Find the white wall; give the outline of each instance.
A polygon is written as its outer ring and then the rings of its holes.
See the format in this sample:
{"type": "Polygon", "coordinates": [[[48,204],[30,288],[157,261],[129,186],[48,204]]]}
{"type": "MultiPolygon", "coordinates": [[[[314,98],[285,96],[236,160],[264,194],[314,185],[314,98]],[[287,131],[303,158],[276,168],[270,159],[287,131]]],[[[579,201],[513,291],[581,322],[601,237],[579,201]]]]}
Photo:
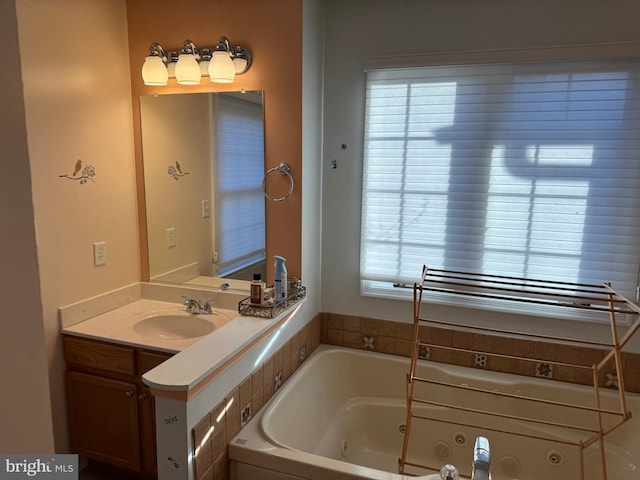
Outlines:
{"type": "MultiPolygon", "coordinates": [[[[326,9],[324,98],[322,264],[322,311],[403,321],[412,321],[411,302],[386,300],[362,297],[359,292],[359,251],[364,91],[363,60],[368,57],[409,54],[423,54],[490,49],[508,49],[640,40],[640,31],[637,20],[640,16],[640,3],[636,0],[617,0],[613,2],[588,0],[328,0],[326,9]],[[337,168],[331,168],[335,159],[337,168]]],[[[461,322],[472,316],[474,322],[482,317],[483,313],[437,307],[432,309],[433,316],[460,317],[461,322]]],[[[559,334],[557,321],[537,320],[537,326],[559,334]]],[[[602,329],[591,325],[585,327],[590,335],[599,336],[602,329]]],[[[507,320],[508,315],[491,315],[495,325],[507,320]]]]}
{"type": "Polygon", "coordinates": [[[311,318],[320,311],[321,285],[320,279],[321,224],[321,167],[322,157],[321,153],[322,143],[322,65],[324,12],[322,0],[303,0],[303,54],[302,133],[302,223],[302,278],[308,293],[308,298],[305,308],[311,318]]]}
{"type": "MultiPolygon", "coordinates": [[[[68,448],[64,386],[64,366],[57,308],[140,280],[133,140],[133,134],[126,8],[125,0],[16,0],[27,138],[38,248],[38,258],[41,294],[31,288],[28,302],[20,300],[21,306],[41,303],[40,328],[44,327],[56,452],[63,452],[68,448]],[[78,158],[95,169],[93,180],[84,184],[61,176],[71,174],[78,158]],[[107,247],[107,265],[94,268],[92,243],[105,240],[107,247]]],[[[31,374],[29,365],[13,362],[14,368],[27,379],[31,374]]],[[[35,413],[26,402],[12,412],[16,415],[35,413]]],[[[51,437],[51,425],[43,425],[39,434],[44,438],[51,437]]],[[[12,268],[10,282],[18,270],[12,268]]],[[[18,322],[19,316],[11,315],[18,322]]]]}

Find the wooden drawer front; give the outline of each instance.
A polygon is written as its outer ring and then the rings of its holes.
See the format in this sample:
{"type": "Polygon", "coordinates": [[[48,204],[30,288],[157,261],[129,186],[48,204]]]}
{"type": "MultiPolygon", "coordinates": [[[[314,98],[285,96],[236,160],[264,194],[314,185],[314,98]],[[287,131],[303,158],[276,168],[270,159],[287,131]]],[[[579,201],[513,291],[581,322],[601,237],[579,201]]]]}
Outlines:
{"type": "Polygon", "coordinates": [[[131,375],[135,375],[135,352],[133,348],[103,343],[69,336],[65,336],[64,340],[65,358],[68,364],[73,364],[84,367],[95,368],[103,370],[131,375]]]}
{"type": "Polygon", "coordinates": [[[152,369],[171,357],[170,354],[151,352],[142,350],[138,351],[137,372],[138,375],[141,375],[152,369]]]}

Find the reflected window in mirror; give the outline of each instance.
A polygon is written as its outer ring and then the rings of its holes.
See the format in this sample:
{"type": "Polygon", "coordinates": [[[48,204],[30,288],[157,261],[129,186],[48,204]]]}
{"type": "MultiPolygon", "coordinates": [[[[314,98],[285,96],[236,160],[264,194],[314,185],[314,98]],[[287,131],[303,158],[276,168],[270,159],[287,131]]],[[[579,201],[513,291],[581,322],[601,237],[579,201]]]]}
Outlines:
{"type": "Polygon", "coordinates": [[[262,189],[262,180],[264,173],[264,131],[261,96],[257,104],[253,94],[217,94],[214,109],[214,143],[216,147],[214,163],[214,197],[216,224],[215,241],[216,250],[215,255],[218,276],[250,280],[253,273],[258,271],[263,273],[265,260],[265,199],[262,189]]]}

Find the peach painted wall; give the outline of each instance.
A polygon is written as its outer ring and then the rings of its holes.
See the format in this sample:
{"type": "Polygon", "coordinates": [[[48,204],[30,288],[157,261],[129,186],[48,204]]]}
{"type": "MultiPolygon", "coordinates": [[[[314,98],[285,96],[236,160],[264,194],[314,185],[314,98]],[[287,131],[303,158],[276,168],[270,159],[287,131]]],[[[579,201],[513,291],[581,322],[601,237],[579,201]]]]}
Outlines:
{"type": "MultiPolygon", "coordinates": [[[[273,281],[272,257],[277,254],[286,257],[289,276],[301,276],[302,145],[302,0],[280,0],[276,2],[248,0],[184,0],[178,4],[173,0],[127,0],[127,7],[133,102],[135,142],[138,175],[142,175],[138,96],[143,95],[209,91],[250,90],[263,90],[265,110],[265,170],[286,161],[291,165],[295,186],[293,194],[284,202],[267,202],[267,232],[268,282],[273,281]],[[189,39],[199,46],[212,46],[221,35],[227,36],[232,43],[241,44],[249,48],[253,56],[253,65],[248,72],[237,77],[235,82],[229,85],[213,84],[205,78],[200,86],[192,87],[179,86],[171,79],[167,87],[145,87],[140,72],[150,44],[155,41],[161,43],[166,50],[179,49],[185,39],[189,39]]],[[[142,228],[140,239],[142,256],[141,267],[143,278],[148,277],[145,233],[142,228]]],[[[275,191],[279,188],[287,188],[286,179],[270,176],[275,191]]],[[[142,226],[146,222],[144,208],[138,214],[142,226]]],[[[138,196],[139,204],[143,206],[144,192],[139,188],[138,196]]]]}
{"type": "Polygon", "coordinates": [[[130,83],[128,54],[126,7],[123,0],[58,0],[54,2],[37,0],[16,0],[27,137],[35,218],[41,295],[30,291],[34,305],[41,301],[49,379],[56,450],[62,452],[67,448],[64,384],[64,365],[57,308],[136,282],[140,279],[130,83]],[[69,178],[78,159],[95,170],[95,176],[83,184],[69,178]],[[92,243],[105,240],[107,247],[107,265],[94,268],[92,243]]]}
{"type": "MultiPolygon", "coordinates": [[[[2,428],[0,439],[0,451],[4,454],[43,454],[53,451],[53,437],[49,396],[49,385],[42,316],[33,205],[31,196],[30,171],[22,81],[20,70],[20,52],[15,48],[8,48],[3,57],[3,71],[0,77],[0,155],[2,159],[2,174],[0,178],[0,219],[4,233],[0,251],[0,262],[2,274],[0,300],[3,305],[1,319],[3,333],[0,337],[0,383],[2,391],[0,398],[0,424],[2,428]]],[[[18,27],[14,2],[2,1],[0,5],[0,44],[13,46],[18,44],[18,27]]]]}

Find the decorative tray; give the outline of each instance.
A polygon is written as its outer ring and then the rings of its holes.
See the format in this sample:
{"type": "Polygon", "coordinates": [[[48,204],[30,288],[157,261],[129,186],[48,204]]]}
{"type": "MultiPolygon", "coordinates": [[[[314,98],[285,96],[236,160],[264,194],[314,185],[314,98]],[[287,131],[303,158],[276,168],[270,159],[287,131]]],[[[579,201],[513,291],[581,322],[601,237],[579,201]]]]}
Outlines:
{"type": "Polygon", "coordinates": [[[306,288],[302,285],[289,293],[287,299],[271,304],[264,304],[260,305],[250,303],[250,296],[240,301],[238,305],[238,312],[242,315],[266,318],[272,318],[283,312],[285,309],[301,300],[306,294],[306,288]]]}

